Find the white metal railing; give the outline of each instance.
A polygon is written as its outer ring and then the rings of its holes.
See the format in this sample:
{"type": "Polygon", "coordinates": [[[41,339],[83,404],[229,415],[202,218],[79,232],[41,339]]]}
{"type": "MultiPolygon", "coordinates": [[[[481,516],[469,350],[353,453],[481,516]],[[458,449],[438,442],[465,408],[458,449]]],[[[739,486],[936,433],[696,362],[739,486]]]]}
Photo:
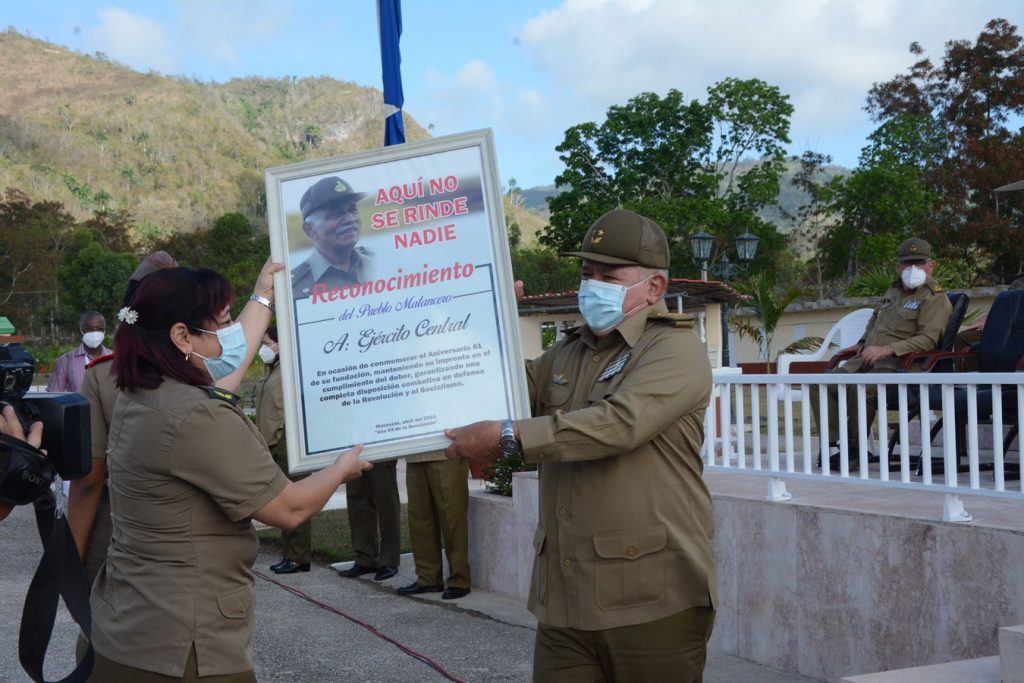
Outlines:
{"type": "Polygon", "coordinates": [[[1017,392],[1017,424],[1024,424],[1024,373],[904,373],[749,375],[736,374],[727,370],[713,372],[713,398],[706,414],[703,459],[708,469],[768,476],[770,500],[789,500],[781,474],[788,478],[820,478],[878,486],[920,489],[945,493],[944,520],[970,521],[959,494],[1024,497],[1024,483],[1020,479],[1020,434],[1011,446],[1010,452],[1004,453],[1004,430],[1015,421],[1002,413],[1002,388],[1017,392]],[[851,453],[846,391],[837,391],[838,425],[828,424],[827,388],[831,385],[853,385],[852,400],[858,409],[856,452],[851,453]],[[991,427],[979,423],[978,388],[992,390],[991,427]],[[866,413],[869,386],[874,388],[877,406],[876,437],[870,436],[866,413]],[[932,411],[939,411],[943,422],[941,443],[933,445],[930,432],[937,419],[932,411]],[[898,450],[888,459],[888,442],[891,429],[899,433],[898,450]],[[921,407],[919,420],[911,421],[908,409],[915,398],[921,407]],[[838,442],[838,467],[832,468],[830,442],[838,442]],[[991,448],[982,449],[980,437],[990,428],[991,448]],[[929,392],[941,395],[941,406],[930,405],[929,392]],[[895,405],[889,405],[886,388],[895,393],[895,405]],[[1007,482],[1007,471],[1016,472],[1017,482],[1007,482]],[[912,439],[917,441],[918,455],[912,455],[912,439]],[[813,415],[815,407],[821,416],[820,428],[813,415]],[[991,470],[991,479],[980,475],[991,470]],[[794,412],[799,410],[799,426],[794,412]],[[958,441],[957,430],[964,430],[958,441]]]}

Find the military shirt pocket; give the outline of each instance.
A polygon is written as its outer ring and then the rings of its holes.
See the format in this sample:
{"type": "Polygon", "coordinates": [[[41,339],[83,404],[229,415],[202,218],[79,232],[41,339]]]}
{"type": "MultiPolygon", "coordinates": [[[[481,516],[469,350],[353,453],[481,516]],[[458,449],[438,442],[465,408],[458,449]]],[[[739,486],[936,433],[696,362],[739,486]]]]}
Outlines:
{"type": "Polygon", "coordinates": [[[552,383],[545,388],[542,399],[546,415],[552,415],[556,412],[570,410],[569,402],[573,389],[571,384],[556,384],[552,383]]]}
{"type": "Polygon", "coordinates": [[[533,541],[534,553],[533,582],[534,580],[533,590],[535,598],[539,604],[546,605],[547,601],[547,559],[544,553],[544,549],[546,537],[545,533],[542,527],[538,526],[533,541]]]}
{"type": "Polygon", "coordinates": [[[597,558],[595,562],[595,588],[597,605],[603,609],[619,609],[660,602],[664,598],[667,533],[663,524],[642,529],[593,536],[593,543],[597,558]]]}
{"type": "Polygon", "coordinates": [[[615,393],[619,387],[625,375],[623,371],[608,380],[603,382],[595,382],[591,388],[587,397],[588,405],[604,400],[615,393]]]}
{"type": "Polygon", "coordinates": [[[251,588],[246,587],[218,597],[217,602],[219,610],[224,617],[230,619],[244,619],[251,613],[254,602],[253,592],[251,588]]]}
{"type": "Polygon", "coordinates": [[[917,331],[918,324],[919,308],[912,309],[908,309],[904,307],[899,310],[896,326],[897,331],[910,335],[917,331]]]}

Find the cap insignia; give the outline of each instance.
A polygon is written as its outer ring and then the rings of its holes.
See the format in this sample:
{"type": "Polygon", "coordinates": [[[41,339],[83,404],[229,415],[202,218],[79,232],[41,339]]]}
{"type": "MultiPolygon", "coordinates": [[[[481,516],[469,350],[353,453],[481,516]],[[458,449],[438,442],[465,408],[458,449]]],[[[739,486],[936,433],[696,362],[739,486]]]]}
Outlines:
{"type": "Polygon", "coordinates": [[[349,191],[348,186],[343,182],[339,180],[336,184],[334,188],[335,192],[344,193],[349,191]]]}
{"type": "Polygon", "coordinates": [[[602,241],[605,234],[603,228],[599,228],[593,235],[591,240],[592,244],[598,244],[602,241]]]}

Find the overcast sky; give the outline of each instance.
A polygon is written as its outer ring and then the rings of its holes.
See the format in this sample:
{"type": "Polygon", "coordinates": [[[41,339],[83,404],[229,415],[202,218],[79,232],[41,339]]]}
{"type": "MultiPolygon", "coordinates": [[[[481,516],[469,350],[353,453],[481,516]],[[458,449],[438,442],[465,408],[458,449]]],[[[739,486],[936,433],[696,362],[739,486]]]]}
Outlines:
{"type": "MultiPolygon", "coordinates": [[[[866,92],[874,82],[889,79],[913,63],[907,46],[915,40],[938,62],[948,39],[975,40],[987,21],[1000,16],[1019,26],[1024,19],[1022,0],[563,0],[406,0],[403,7],[403,77],[407,112],[438,136],[491,126],[495,131],[501,177],[527,187],[551,183],[562,168],[555,150],[567,128],[583,121],[602,121],[607,108],[644,91],[681,90],[687,98],[703,99],[707,88],[725,77],[759,78],[787,92],[795,108],[790,135],[793,155],[809,149],[832,155],[836,162],[851,167],[873,126],[863,111],[866,92]]],[[[375,2],[366,0],[183,0],[159,2],[98,2],[91,0],[7,0],[0,5],[0,24],[86,53],[101,52],[132,68],[218,81],[244,76],[328,76],[381,88],[375,2]]]]}

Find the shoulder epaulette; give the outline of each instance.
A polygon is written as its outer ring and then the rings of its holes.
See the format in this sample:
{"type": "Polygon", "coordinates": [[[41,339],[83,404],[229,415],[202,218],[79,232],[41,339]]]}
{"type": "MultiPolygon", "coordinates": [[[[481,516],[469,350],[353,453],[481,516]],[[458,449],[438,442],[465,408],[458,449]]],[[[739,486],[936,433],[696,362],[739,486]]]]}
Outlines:
{"type": "Polygon", "coordinates": [[[241,397],[229,391],[213,386],[203,386],[202,388],[207,392],[210,398],[222,400],[227,402],[234,406],[238,403],[241,397]]]}
{"type": "Polygon", "coordinates": [[[88,363],[87,362],[86,369],[93,367],[95,365],[112,360],[114,356],[113,353],[110,353],[99,356],[88,363]]]}
{"type": "Polygon", "coordinates": [[[946,290],[936,281],[932,280],[925,283],[934,294],[942,293],[946,290]]]}
{"type": "Polygon", "coordinates": [[[649,316],[649,320],[678,328],[687,329],[692,329],[695,327],[696,317],[690,314],[666,313],[660,313],[649,316]]]}

